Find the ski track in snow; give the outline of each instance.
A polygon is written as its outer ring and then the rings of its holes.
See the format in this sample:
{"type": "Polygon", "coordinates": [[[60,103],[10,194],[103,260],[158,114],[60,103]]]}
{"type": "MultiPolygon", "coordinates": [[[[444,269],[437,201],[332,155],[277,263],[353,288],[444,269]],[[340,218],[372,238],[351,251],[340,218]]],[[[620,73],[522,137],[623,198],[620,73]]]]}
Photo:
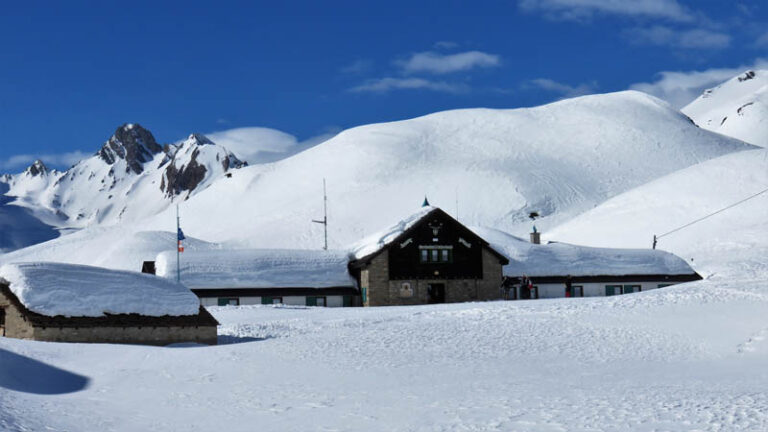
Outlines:
{"type": "Polygon", "coordinates": [[[768,282],[728,281],[713,279],[642,293],[615,297],[375,308],[315,308],[275,306],[210,307],[220,322],[221,346],[170,348],[110,345],[58,344],[0,339],[0,348],[88,377],[91,385],[79,392],[49,396],[5,390],[0,372],[0,428],[13,431],[52,430],[63,431],[198,430],[353,431],[360,430],[459,431],[654,431],[671,430],[716,431],[765,430],[768,426],[768,350],[754,349],[767,332],[768,282]]]}

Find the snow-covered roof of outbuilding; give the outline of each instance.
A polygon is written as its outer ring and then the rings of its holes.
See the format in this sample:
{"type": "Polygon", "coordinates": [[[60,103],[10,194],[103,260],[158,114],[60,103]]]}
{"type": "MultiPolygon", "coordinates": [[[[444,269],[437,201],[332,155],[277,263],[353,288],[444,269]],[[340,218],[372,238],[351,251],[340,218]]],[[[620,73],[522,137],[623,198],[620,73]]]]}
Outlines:
{"type": "MultiPolygon", "coordinates": [[[[295,287],[308,288],[356,287],[355,281],[348,272],[349,253],[345,251],[266,249],[249,249],[245,250],[214,250],[183,253],[180,260],[181,282],[186,286],[192,288],[285,288],[295,287]]],[[[176,278],[176,251],[169,251],[158,254],[155,264],[157,275],[166,278],[176,278]]]]}
{"type": "Polygon", "coordinates": [[[666,251],[649,249],[620,249],[587,247],[563,243],[533,244],[504,232],[490,228],[472,227],[473,232],[484,238],[510,258],[510,262],[502,269],[505,276],[520,276],[524,274],[528,276],[614,276],[637,275],[690,275],[696,272],[681,258],[666,251]]]}
{"type": "Polygon", "coordinates": [[[175,316],[198,315],[200,306],[199,299],[188,289],[182,285],[154,276],[133,272],[113,270],[89,266],[43,262],[11,263],[0,266],[0,278],[7,282],[10,290],[25,307],[31,311],[45,316],[88,317],[100,317],[109,314],[137,314],[147,316],[175,316]]]}

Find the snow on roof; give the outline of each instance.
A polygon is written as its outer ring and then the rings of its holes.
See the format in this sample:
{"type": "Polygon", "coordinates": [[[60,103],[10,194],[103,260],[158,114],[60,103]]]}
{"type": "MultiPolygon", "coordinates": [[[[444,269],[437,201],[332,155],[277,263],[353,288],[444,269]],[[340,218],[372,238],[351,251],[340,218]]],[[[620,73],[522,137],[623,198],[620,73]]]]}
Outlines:
{"type": "Polygon", "coordinates": [[[160,278],[135,272],[112,270],[97,267],[57,263],[35,262],[5,264],[0,269],[0,277],[9,283],[10,290],[28,310],[47,316],[98,317],[108,314],[128,314],[135,313],[147,316],[166,316],[197,315],[199,311],[199,300],[192,292],[182,285],[160,278]]]}
{"type": "Polygon", "coordinates": [[[530,276],[599,276],[642,275],[661,274],[665,275],[694,274],[694,270],[680,257],[665,251],[649,249],[621,249],[586,247],[563,243],[552,243],[544,245],[533,244],[504,232],[489,228],[471,227],[474,232],[491,243],[494,248],[501,251],[510,258],[510,263],[502,268],[506,276],[520,276],[524,274],[530,276]]]}
{"type": "Polygon", "coordinates": [[[355,244],[350,248],[355,259],[358,259],[374,253],[383,248],[393,241],[404,232],[408,230],[424,217],[433,211],[438,207],[428,206],[423,206],[417,211],[411,214],[385,229],[368,236],[355,244]]]}
{"type": "MultiPolygon", "coordinates": [[[[180,256],[181,283],[191,288],[242,288],[301,287],[318,288],[355,286],[355,282],[348,272],[349,253],[344,251],[293,250],[281,249],[251,249],[247,250],[218,250],[186,252],[180,256]]],[[[176,278],[176,251],[167,251],[159,254],[156,259],[156,275],[166,278],[176,278]]]]}

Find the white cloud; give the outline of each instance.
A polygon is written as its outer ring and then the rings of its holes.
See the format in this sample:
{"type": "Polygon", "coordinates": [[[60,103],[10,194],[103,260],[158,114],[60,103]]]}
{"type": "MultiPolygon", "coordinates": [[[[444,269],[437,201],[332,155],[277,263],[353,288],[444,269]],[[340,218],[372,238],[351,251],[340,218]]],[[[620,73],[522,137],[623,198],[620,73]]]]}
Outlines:
{"type": "Polygon", "coordinates": [[[750,65],[739,66],[734,68],[716,68],[699,71],[662,71],[657,74],[658,80],[648,83],[637,83],[630,85],[631,89],[645,92],[665,100],[677,108],[681,108],[693,101],[706,89],[716,86],[729,79],[750,69],[768,69],[768,58],[758,58],[750,65]]]}
{"type": "Polygon", "coordinates": [[[500,56],[478,51],[470,51],[453,54],[443,54],[430,51],[412,54],[408,59],[396,62],[405,72],[410,73],[424,72],[436,74],[444,74],[448,73],[468,70],[481,67],[494,67],[500,65],[500,56]]]}
{"type": "Polygon", "coordinates": [[[462,84],[455,84],[442,81],[435,81],[419,78],[398,78],[387,77],[370,80],[349,90],[353,92],[362,92],[385,93],[393,90],[414,89],[425,89],[439,92],[458,93],[466,91],[467,87],[462,84]]]}
{"type": "Polygon", "coordinates": [[[624,35],[631,43],[656,45],[687,49],[723,49],[730,45],[731,37],[727,34],[715,31],[704,29],[690,29],[682,30],[670,28],[670,27],[657,25],[649,27],[638,27],[630,29],[624,31],[624,35]]]}
{"type": "Polygon", "coordinates": [[[518,4],[521,9],[530,12],[540,12],[550,19],[582,21],[591,19],[596,15],[617,15],[633,17],[660,18],[678,22],[690,22],[695,20],[694,14],[675,0],[520,0],[518,4]]]}
{"type": "Polygon", "coordinates": [[[527,85],[542,89],[543,90],[553,92],[565,97],[574,97],[594,93],[597,88],[597,84],[595,82],[589,83],[583,83],[576,86],[573,86],[555,81],[550,79],[542,78],[530,80],[527,85]]]}
{"type": "Polygon", "coordinates": [[[260,127],[244,127],[210,133],[205,135],[212,141],[226,148],[240,158],[251,164],[267,163],[277,161],[293,155],[312,147],[333,137],[339,131],[335,130],[315,136],[303,141],[292,135],[278,130],[260,127]]]}
{"type": "Polygon", "coordinates": [[[49,167],[54,168],[67,168],[84,159],[92,155],[92,153],[87,153],[79,151],[72,151],[63,153],[23,154],[13,155],[5,160],[0,160],[0,169],[5,170],[24,168],[32,164],[35,160],[40,159],[49,167]]]}

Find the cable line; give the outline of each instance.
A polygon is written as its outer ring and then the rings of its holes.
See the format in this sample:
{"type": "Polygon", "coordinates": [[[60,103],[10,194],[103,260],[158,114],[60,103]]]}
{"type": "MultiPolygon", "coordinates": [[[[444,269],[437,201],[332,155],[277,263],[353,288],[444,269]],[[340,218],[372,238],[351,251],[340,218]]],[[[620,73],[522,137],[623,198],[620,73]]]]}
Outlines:
{"type": "Polygon", "coordinates": [[[658,236],[654,235],[653,248],[655,249],[656,244],[657,240],[668,235],[688,227],[694,224],[727,210],[743,203],[767,192],[768,192],[768,188],[765,189],[750,196],[735,203],[711,213],[693,221],[658,236]]]}

